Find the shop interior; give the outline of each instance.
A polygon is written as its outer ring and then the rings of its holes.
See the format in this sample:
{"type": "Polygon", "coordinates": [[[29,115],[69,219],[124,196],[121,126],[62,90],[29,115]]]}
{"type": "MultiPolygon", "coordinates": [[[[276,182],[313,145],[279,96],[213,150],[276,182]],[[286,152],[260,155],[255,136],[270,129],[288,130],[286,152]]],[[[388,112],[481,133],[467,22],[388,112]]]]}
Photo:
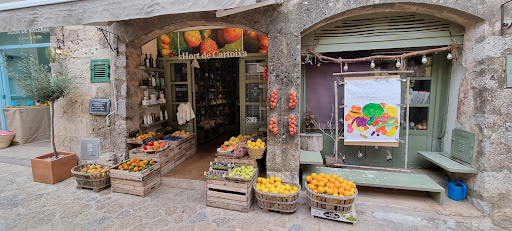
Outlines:
{"type": "MultiPolygon", "coordinates": [[[[250,51],[249,55],[240,57],[224,57],[208,58],[195,56],[191,59],[186,59],[170,56],[163,57],[161,47],[169,48],[165,43],[165,35],[142,46],[141,69],[143,73],[143,79],[140,88],[144,89],[144,99],[150,102],[142,102],[149,105],[141,105],[141,113],[151,121],[142,121],[140,133],[154,132],[178,136],[193,134],[197,148],[194,154],[177,163],[164,177],[199,180],[204,180],[204,173],[209,170],[210,164],[219,156],[218,149],[227,142],[232,146],[231,141],[237,141],[246,140],[251,136],[263,137],[266,130],[266,104],[267,86],[264,74],[267,58],[266,52],[255,53],[250,51]],[[186,105],[188,109],[183,122],[179,118],[180,107],[186,105]]],[[[243,36],[245,50],[250,49],[247,44],[252,40],[261,38],[248,33],[243,36]]],[[[169,40],[174,36],[169,32],[169,40]]],[[[262,48],[256,42],[256,47],[262,48]]]]}

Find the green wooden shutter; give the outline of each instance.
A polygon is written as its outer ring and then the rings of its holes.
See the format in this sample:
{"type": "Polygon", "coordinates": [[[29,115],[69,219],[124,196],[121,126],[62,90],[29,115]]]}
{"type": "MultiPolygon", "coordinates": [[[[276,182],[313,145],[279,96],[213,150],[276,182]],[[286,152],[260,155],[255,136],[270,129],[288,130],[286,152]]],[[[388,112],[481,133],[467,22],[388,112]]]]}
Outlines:
{"type": "Polygon", "coordinates": [[[91,64],[90,69],[91,67],[91,82],[109,82],[110,80],[110,60],[108,59],[103,59],[99,60],[91,60],[91,64]]]}
{"type": "Polygon", "coordinates": [[[410,13],[382,13],[377,14],[357,16],[339,20],[325,25],[306,34],[302,39],[302,52],[306,53],[308,48],[314,48],[318,52],[336,52],[360,50],[391,49],[400,48],[438,46],[452,45],[452,36],[461,45],[463,41],[464,28],[458,25],[435,17],[410,13]]]}
{"type": "Polygon", "coordinates": [[[452,133],[452,135],[451,156],[463,161],[471,165],[473,162],[473,154],[474,148],[475,134],[473,133],[457,129],[454,129],[452,133]]]}

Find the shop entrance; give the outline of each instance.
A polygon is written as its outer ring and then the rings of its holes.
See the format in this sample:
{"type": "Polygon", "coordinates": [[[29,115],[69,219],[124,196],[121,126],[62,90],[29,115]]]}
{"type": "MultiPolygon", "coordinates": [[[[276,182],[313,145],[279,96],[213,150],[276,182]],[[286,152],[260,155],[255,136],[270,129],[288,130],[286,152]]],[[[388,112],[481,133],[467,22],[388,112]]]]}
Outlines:
{"type": "Polygon", "coordinates": [[[194,60],[166,60],[164,68],[167,82],[165,91],[170,92],[170,100],[167,105],[170,114],[169,123],[173,130],[178,130],[196,134],[197,150],[196,154],[192,156],[177,166],[165,176],[166,177],[202,180],[204,172],[208,170],[211,162],[215,160],[217,148],[232,137],[236,137],[240,135],[255,135],[266,130],[266,107],[265,103],[267,92],[267,86],[264,75],[267,58],[266,53],[249,57],[204,59],[197,60],[198,65],[194,65],[194,60]],[[195,118],[185,123],[178,121],[177,115],[180,105],[189,104],[193,110],[195,118]]]}

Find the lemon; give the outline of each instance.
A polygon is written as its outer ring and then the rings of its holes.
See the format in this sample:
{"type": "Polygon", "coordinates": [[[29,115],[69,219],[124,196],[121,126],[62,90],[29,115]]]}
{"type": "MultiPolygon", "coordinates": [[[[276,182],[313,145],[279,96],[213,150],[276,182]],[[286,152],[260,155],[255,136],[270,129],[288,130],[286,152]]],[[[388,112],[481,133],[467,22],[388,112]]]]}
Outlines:
{"type": "Polygon", "coordinates": [[[279,177],[275,177],[274,181],[275,180],[277,182],[282,182],[282,179],[279,177]]]}
{"type": "Polygon", "coordinates": [[[261,139],[257,139],[256,143],[257,142],[258,143],[262,143],[262,140],[261,139]]]}

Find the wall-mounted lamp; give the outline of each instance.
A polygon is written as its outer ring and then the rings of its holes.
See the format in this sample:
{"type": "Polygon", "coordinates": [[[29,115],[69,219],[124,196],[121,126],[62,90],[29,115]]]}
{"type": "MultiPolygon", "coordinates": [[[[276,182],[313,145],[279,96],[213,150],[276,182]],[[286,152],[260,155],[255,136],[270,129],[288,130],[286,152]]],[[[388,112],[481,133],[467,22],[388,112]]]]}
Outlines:
{"type": "Polygon", "coordinates": [[[426,55],[423,55],[421,62],[424,64],[426,64],[428,60],[427,59],[426,55]]]}
{"type": "Polygon", "coordinates": [[[57,46],[55,50],[56,55],[57,54],[61,54],[63,53],[64,41],[64,37],[63,28],[61,29],[62,33],[62,39],[57,38],[57,46]]]}
{"type": "Polygon", "coordinates": [[[348,69],[348,65],[346,62],[345,65],[343,68],[344,71],[347,71],[348,69]]]}
{"type": "Polygon", "coordinates": [[[370,68],[373,68],[371,69],[375,68],[376,64],[375,66],[374,60],[371,60],[370,68]]]}
{"type": "Polygon", "coordinates": [[[401,66],[401,63],[399,58],[398,58],[395,66],[398,68],[402,67],[401,66]]]}

